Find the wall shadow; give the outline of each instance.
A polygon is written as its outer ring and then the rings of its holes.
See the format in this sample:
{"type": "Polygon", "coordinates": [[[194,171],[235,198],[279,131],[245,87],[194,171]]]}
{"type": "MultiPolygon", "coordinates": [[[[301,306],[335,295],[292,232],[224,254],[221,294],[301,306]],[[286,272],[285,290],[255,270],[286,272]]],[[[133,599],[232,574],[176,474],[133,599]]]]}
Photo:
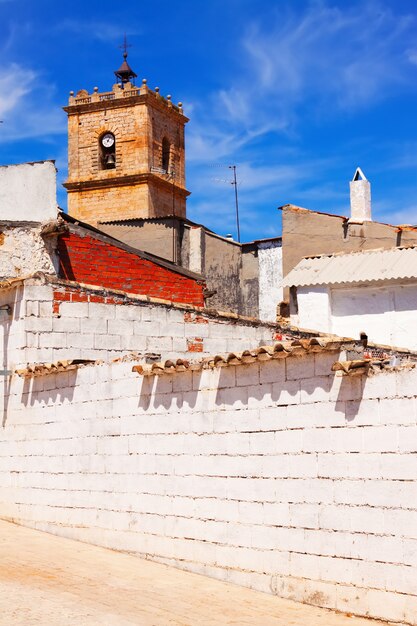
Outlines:
{"type": "Polygon", "coordinates": [[[47,405],[51,403],[61,404],[65,401],[72,401],[74,394],[74,389],[76,384],[78,369],[67,371],[54,373],[37,376],[25,377],[21,397],[22,404],[26,407],[35,405],[35,403],[47,405]]]}
{"type": "Polygon", "coordinates": [[[2,368],[4,373],[3,376],[3,404],[2,427],[5,428],[8,417],[8,409],[13,373],[7,374],[9,366],[9,360],[8,351],[10,332],[13,322],[17,322],[20,318],[21,309],[23,300],[17,298],[22,289],[16,289],[14,292],[14,298],[13,302],[8,303],[12,310],[12,316],[4,322],[3,329],[3,351],[2,368]]]}

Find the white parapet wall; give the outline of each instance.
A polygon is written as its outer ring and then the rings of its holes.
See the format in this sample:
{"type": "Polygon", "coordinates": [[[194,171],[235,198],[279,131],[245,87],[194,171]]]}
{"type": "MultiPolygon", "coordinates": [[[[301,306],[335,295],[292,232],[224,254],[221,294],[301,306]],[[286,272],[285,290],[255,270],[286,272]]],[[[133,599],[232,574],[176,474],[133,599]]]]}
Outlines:
{"type": "Polygon", "coordinates": [[[214,354],[255,348],[263,344],[271,344],[277,337],[277,326],[253,320],[245,320],[234,315],[222,314],[167,304],[158,304],[145,297],[135,296],[127,298],[99,288],[82,289],[51,282],[42,277],[13,283],[1,291],[1,302],[10,306],[10,315],[4,328],[7,338],[18,332],[19,342],[10,350],[0,345],[0,351],[11,367],[18,368],[30,363],[53,362],[62,359],[85,359],[106,361],[134,353],[138,355],[169,359],[181,357],[191,359],[214,354]]]}
{"type": "Polygon", "coordinates": [[[24,379],[14,376],[6,382],[0,445],[0,517],[39,529],[120,550],[299,601],[408,624],[417,625],[417,482],[416,369],[382,372],[371,377],[342,377],[330,371],[338,353],[319,353],[217,369],[143,377],[132,371],[132,362],[94,365],[71,371],[24,379]]]}
{"type": "Polygon", "coordinates": [[[0,166],[0,221],[15,221],[43,222],[56,218],[58,210],[56,196],[56,169],[53,160],[33,163],[27,163],[16,165],[0,166]]]}

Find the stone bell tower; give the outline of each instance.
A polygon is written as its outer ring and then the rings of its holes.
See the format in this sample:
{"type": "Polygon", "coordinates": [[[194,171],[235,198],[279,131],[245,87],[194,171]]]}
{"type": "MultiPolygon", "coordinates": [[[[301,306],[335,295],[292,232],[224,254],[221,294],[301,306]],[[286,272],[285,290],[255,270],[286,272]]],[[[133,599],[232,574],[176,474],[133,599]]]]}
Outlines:
{"type": "Polygon", "coordinates": [[[189,194],[185,187],[185,162],[184,129],[188,119],[183,113],[182,104],[174,105],[170,96],[163,97],[157,88],[151,90],[144,79],[140,87],[134,86],[136,75],[129,66],[125,47],[124,60],[120,68],[115,73],[117,81],[110,92],[100,93],[96,87],[91,94],[82,89],[75,95],[71,92],[68,106],[64,108],[68,115],[68,178],[64,185],[68,192],[68,210],[70,215],[82,221],[92,224],[102,221],[175,215],[186,217],[186,198],[189,194]]]}

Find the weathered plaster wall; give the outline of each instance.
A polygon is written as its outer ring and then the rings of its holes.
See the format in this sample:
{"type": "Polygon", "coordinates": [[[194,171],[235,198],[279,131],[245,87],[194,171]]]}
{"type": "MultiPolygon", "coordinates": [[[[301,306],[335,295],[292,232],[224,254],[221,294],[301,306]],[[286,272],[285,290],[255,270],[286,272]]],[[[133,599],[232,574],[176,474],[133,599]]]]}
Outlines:
{"type": "Polygon", "coordinates": [[[0,220],[43,222],[56,218],[58,209],[56,198],[56,169],[53,161],[42,162],[3,166],[0,167],[0,220]]]}
{"type": "Polygon", "coordinates": [[[260,318],[259,301],[259,291],[260,287],[259,282],[260,278],[259,273],[259,267],[258,252],[256,244],[248,244],[241,247],[241,261],[240,284],[238,311],[242,314],[260,318]]]}
{"type": "Polygon", "coordinates": [[[331,374],[330,367],[338,354],[318,353],[310,356],[145,379],[131,372],[131,363],[96,366],[26,381],[13,377],[5,403],[4,426],[0,435],[0,514],[3,518],[62,535],[134,553],[169,564],[300,601],[409,624],[417,624],[417,534],[416,471],[417,465],[416,370],[382,373],[369,378],[343,378],[331,374]]]}
{"type": "Polygon", "coordinates": [[[57,274],[59,263],[55,248],[55,242],[51,239],[43,239],[41,236],[41,225],[35,225],[23,224],[18,226],[9,224],[2,226],[0,222],[0,278],[11,278],[29,275],[37,271],[41,271],[50,274],[57,274]]]}
{"type": "Polygon", "coordinates": [[[281,285],[283,276],[282,271],[282,248],[281,243],[273,242],[259,242],[258,247],[259,283],[259,318],[263,320],[275,321],[277,316],[277,306],[283,299],[283,289],[281,285]]]}
{"type": "MultiPolygon", "coordinates": [[[[134,352],[140,355],[154,355],[166,358],[191,358],[236,350],[242,350],[273,342],[277,331],[273,325],[248,323],[231,318],[224,318],[166,305],[157,305],[132,298],[126,305],[123,298],[110,293],[88,290],[83,290],[43,284],[39,281],[27,281],[25,285],[19,310],[23,326],[22,351],[9,353],[10,362],[14,367],[23,366],[27,363],[52,362],[62,359],[101,359],[106,360],[134,352]]],[[[4,291],[4,300],[14,308],[15,290],[4,291]]]]}
{"type": "Polygon", "coordinates": [[[206,231],[204,239],[205,252],[204,257],[205,275],[207,278],[207,289],[216,289],[217,293],[210,298],[210,306],[222,310],[233,311],[240,314],[251,315],[246,311],[243,313],[240,306],[241,276],[241,248],[239,244],[234,242],[228,241],[206,231]]]}

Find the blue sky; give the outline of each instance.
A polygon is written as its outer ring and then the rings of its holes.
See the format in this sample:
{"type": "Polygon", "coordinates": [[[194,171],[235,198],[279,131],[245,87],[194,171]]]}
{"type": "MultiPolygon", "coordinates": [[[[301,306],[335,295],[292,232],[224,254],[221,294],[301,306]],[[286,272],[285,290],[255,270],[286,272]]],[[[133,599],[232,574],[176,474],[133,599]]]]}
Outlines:
{"type": "MultiPolygon", "coordinates": [[[[344,214],[349,212],[348,182],[358,164],[372,182],[373,219],[394,223],[417,223],[417,3],[413,0],[350,1],[258,0],[164,0],[115,2],[111,0],[0,0],[0,120],[0,164],[56,158],[60,184],[66,179],[66,116],[61,107],[66,104],[69,91],[82,88],[108,90],[114,82],[113,71],[122,62],[119,47],[125,31],[131,44],[128,60],[140,79],[146,77],[150,87],[159,86],[163,94],[171,94],[175,102],[182,101],[191,120],[187,127],[187,185],[192,194],[188,202],[188,216],[223,234],[235,232],[233,188],[230,183],[229,163],[238,165],[242,240],[280,235],[280,214],[275,208],[288,202],[316,210],[344,214]]],[[[67,206],[63,188],[58,195],[61,207],[67,206]]]]}

